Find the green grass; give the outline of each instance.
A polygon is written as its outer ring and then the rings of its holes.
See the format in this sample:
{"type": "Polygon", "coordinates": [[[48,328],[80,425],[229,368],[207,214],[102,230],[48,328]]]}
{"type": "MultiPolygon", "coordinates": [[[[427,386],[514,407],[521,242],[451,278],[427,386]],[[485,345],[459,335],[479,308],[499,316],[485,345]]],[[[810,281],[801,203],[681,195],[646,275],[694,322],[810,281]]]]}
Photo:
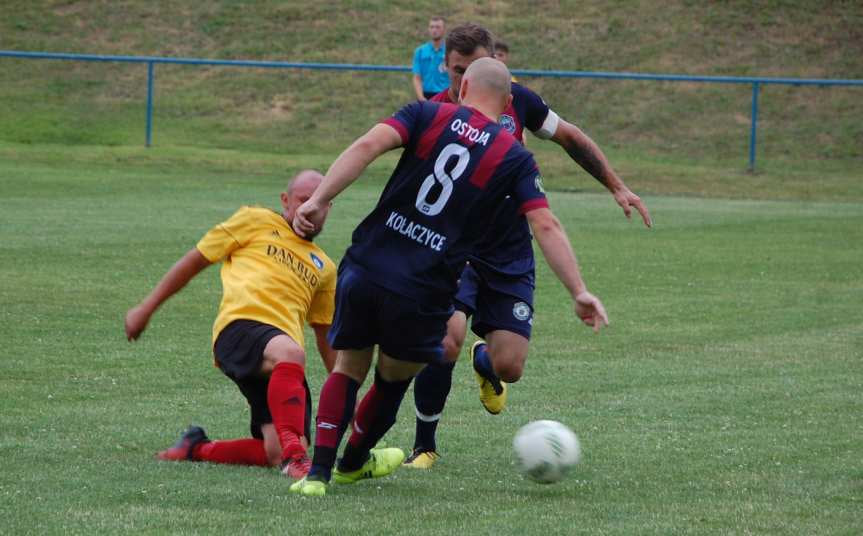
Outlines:
{"type": "MultiPolygon", "coordinates": [[[[821,201],[733,200],[646,196],[657,226],[650,231],[624,219],[606,194],[557,191],[550,198],[577,249],[588,285],[605,300],[613,325],[597,337],[576,322],[561,287],[540,261],[534,341],[524,380],[512,388],[508,410],[490,418],[479,406],[468,365],[460,363],[440,433],[443,458],[429,474],[400,470],[389,479],[337,488],[320,501],[295,498],[275,471],[211,465],[159,463],[151,457],[191,421],[203,425],[214,438],[247,435],[247,412],[238,390],[210,364],[210,327],[220,294],[217,270],[209,270],[163,307],[139,344],[127,344],[122,335],[122,315],[207,228],[246,202],[272,206],[287,175],[305,166],[325,167],[334,155],[307,153],[292,155],[190,148],[67,147],[0,144],[0,304],[0,393],[0,515],[7,533],[180,533],[569,534],[856,534],[863,521],[863,405],[860,394],[863,383],[863,204],[829,196],[821,201]],[[517,475],[509,448],[518,426],[537,418],[554,418],[573,426],[583,442],[584,459],[570,479],[553,486],[533,485],[517,475]]],[[[355,223],[374,202],[393,159],[389,158],[337,201],[320,244],[339,259],[355,223]]],[[[386,442],[409,448],[413,431],[413,412],[409,398],[386,442]]],[[[722,174],[714,168],[691,167],[692,185],[722,174]]],[[[323,379],[322,365],[310,358],[310,383],[317,394],[323,379]]]]}
{"type": "MultiPolygon", "coordinates": [[[[297,499],[273,470],[155,462],[152,457],[192,421],[216,438],[246,435],[246,407],[237,389],[210,364],[210,326],[221,294],[216,270],[210,269],[158,313],[143,340],[132,346],[122,336],[122,315],[207,228],[247,202],[273,206],[284,180],[303,167],[325,168],[349,141],[412,97],[407,75],[260,70],[161,65],[156,68],[154,149],[143,149],[146,70],[140,65],[11,60],[0,61],[0,365],[0,533],[138,533],[611,534],[856,534],[863,523],[863,371],[863,198],[860,88],[763,87],[760,99],[758,173],[746,174],[751,88],[740,86],[524,78],[554,109],[592,135],[633,190],[644,195],[657,226],[650,231],[623,219],[610,198],[554,145],[532,140],[555,209],[569,230],[589,284],[607,305],[613,325],[598,337],[576,323],[560,286],[541,262],[534,339],[524,381],[513,387],[507,412],[493,419],[478,406],[469,367],[460,363],[440,434],[443,459],[428,475],[402,471],[386,480],[337,489],[321,501],[297,499]],[[570,480],[544,488],[519,478],[509,448],[518,426],[537,418],[556,418],[574,427],[586,456],[570,480]]],[[[0,49],[213,58],[406,64],[431,12],[446,14],[453,25],[470,19],[487,25],[511,43],[514,68],[655,72],[702,75],[863,78],[863,8],[856,2],[542,1],[526,14],[522,3],[507,0],[485,3],[368,0],[345,2],[87,2],[5,1],[0,22],[0,49]]],[[[395,158],[390,155],[338,201],[320,243],[339,259],[358,220],[372,206],[395,158]]],[[[406,448],[412,442],[413,412],[408,400],[386,442],[406,448]]],[[[324,379],[321,365],[311,358],[310,381],[316,393],[324,379]]]]}
{"type": "MultiPolygon", "coordinates": [[[[605,2],[599,0],[531,2],[531,10],[512,0],[476,4],[451,1],[359,0],[310,4],[269,0],[192,2],[85,2],[9,0],[0,19],[0,49],[106,54],[407,65],[414,47],[426,38],[424,33],[429,13],[444,13],[452,25],[470,21],[481,22],[511,43],[513,68],[711,75],[863,79],[863,8],[859,2],[814,3],[807,0],[699,2],[689,0],[605,2]]],[[[408,73],[353,73],[158,65],[157,69],[153,143],[161,147],[188,146],[302,154],[336,150],[413,97],[408,73]]],[[[539,92],[558,113],[586,130],[606,151],[624,150],[639,160],[661,159],[739,170],[747,168],[751,87],[732,85],[526,78],[521,81],[539,92]]],[[[124,146],[144,143],[145,66],[141,65],[0,59],[0,141],[124,146]]],[[[859,169],[863,163],[862,89],[765,86],[760,97],[758,165],[765,172],[804,164],[816,171],[835,165],[859,169]]]]}

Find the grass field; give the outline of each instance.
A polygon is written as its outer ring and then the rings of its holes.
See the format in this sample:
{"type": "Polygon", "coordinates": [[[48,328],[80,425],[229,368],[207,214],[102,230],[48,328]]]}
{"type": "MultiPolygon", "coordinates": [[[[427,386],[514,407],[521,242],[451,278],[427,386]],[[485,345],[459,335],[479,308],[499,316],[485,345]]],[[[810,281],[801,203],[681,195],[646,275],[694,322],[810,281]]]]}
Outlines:
{"type": "MultiPolygon", "coordinates": [[[[275,470],[158,462],[152,457],[190,423],[202,424],[214,439],[247,435],[246,405],[234,386],[211,365],[210,328],[221,294],[217,271],[211,268],[159,312],[141,342],[128,344],[122,334],[122,316],[207,229],[243,204],[274,206],[285,179],[300,168],[325,168],[347,142],[411,97],[407,75],[157,66],[154,149],[144,150],[145,69],[139,65],[13,60],[0,58],[0,502],[0,534],[184,533],[399,534],[860,534],[863,521],[863,167],[860,88],[762,87],[757,174],[746,173],[750,87],[523,78],[557,111],[593,136],[632,189],[644,195],[656,221],[654,230],[626,221],[608,196],[555,146],[531,139],[557,211],[578,251],[587,282],[606,303],[613,325],[598,336],[576,323],[563,290],[540,261],[534,341],[524,380],[513,387],[505,414],[491,418],[479,406],[469,365],[461,362],[439,436],[443,458],[429,474],[400,470],[389,479],[337,488],[318,501],[293,497],[275,470]],[[516,472],[509,443],[518,427],[537,418],[561,419],[580,434],[585,457],[570,479],[551,487],[528,483],[516,472]]],[[[514,68],[819,78],[863,78],[863,5],[858,2],[549,1],[470,3],[447,0],[359,0],[307,3],[272,0],[177,2],[6,0],[0,18],[0,49],[234,59],[407,64],[431,13],[446,14],[451,24],[480,21],[511,42],[514,68]]],[[[339,259],[354,225],[373,203],[395,158],[390,155],[339,201],[319,242],[339,259]]],[[[386,443],[409,449],[414,431],[410,394],[386,443]]],[[[323,367],[312,357],[308,375],[316,395],[323,380],[323,367]]]]}
{"type": "MultiPolygon", "coordinates": [[[[862,79],[863,71],[863,4],[857,1],[814,2],[810,0],[697,2],[686,0],[608,2],[603,0],[535,0],[529,9],[516,0],[473,3],[450,0],[347,0],[310,3],[280,0],[212,0],[208,2],[104,0],[4,0],[0,28],[0,49],[80,53],[232,59],[408,65],[414,47],[423,41],[429,14],[445,14],[451,27],[471,20],[485,25],[511,43],[513,68],[706,75],[862,79]]],[[[408,73],[325,72],[160,65],[155,68],[154,144],[162,148],[185,145],[297,154],[335,150],[350,141],[356,133],[413,97],[408,73]]],[[[541,95],[559,114],[583,128],[605,148],[629,151],[635,164],[647,160],[687,160],[690,165],[714,164],[739,171],[747,167],[751,87],[743,85],[525,78],[521,80],[541,95]]],[[[121,146],[143,144],[147,69],[142,65],[1,59],[0,69],[0,140],[18,143],[121,146]]],[[[860,169],[863,162],[862,88],[763,86],[760,99],[758,167],[765,172],[804,166],[817,171],[836,166],[860,169]]]]}
{"type": "MultiPolygon", "coordinates": [[[[150,149],[0,144],[0,149],[0,320],[0,533],[102,533],[485,534],[858,534],[863,523],[863,427],[863,204],[828,196],[807,201],[741,200],[646,196],[657,225],[650,231],[624,219],[607,195],[560,191],[549,194],[579,253],[588,285],[605,300],[613,325],[598,336],[577,325],[559,284],[541,261],[534,343],[524,380],[513,388],[506,413],[491,418],[479,406],[468,366],[462,361],[440,432],[442,459],[429,474],[402,470],[384,480],[336,488],[320,501],[289,496],[286,481],[270,470],[158,462],[151,457],[190,422],[204,425],[213,438],[239,437],[247,433],[246,409],[237,389],[210,364],[210,327],[220,294],[217,270],[210,269],[159,312],[141,342],[129,345],[122,335],[122,315],[208,227],[247,202],[273,206],[286,176],[303,166],[326,167],[333,155],[290,155],[188,148],[150,149]],[[572,426],[582,439],[585,459],[568,481],[541,487],[522,480],[514,468],[509,442],[518,426],[536,418],[555,418],[572,426]]],[[[338,259],[358,218],[374,203],[391,157],[337,202],[320,243],[338,259]]],[[[386,442],[392,446],[411,447],[414,413],[408,400],[386,442]]],[[[323,379],[322,366],[311,358],[310,382],[316,395],[323,379]]],[[[709,183],[717,170],[690,169],[692,184],[709,183]]]]}

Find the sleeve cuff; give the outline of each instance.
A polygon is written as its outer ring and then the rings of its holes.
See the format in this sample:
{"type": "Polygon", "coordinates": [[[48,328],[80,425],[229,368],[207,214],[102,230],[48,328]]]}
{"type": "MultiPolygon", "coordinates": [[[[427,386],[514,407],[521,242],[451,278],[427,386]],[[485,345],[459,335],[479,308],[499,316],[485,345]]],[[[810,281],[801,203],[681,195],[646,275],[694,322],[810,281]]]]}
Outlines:
{"type": "Polygon", "coordinates": [[[409,136],[409,134],[405,126],[401,122],[394,118],[390,117],[380,122],[383,124],[385,124],[395,129],[399,134],[402,140],[403,145],[407,144],[409,136]]]}
{"type": "Polygon", "coordinates": [[[212,252],[205,251],[202,247],[200,243],[196,245],[196,248],[206,260],[212,264],[214,264],[220,261],[220,258],[211,258],[212,252]]]}
{"type": "Polygon", "coordinates": [[[520,206],[518,211],[521,216],[531,211],[538,209],[545,208],[549,208],[549,204],[547,198],[543,198],[545,197],[531,200],[524,203],[520,206]]]}

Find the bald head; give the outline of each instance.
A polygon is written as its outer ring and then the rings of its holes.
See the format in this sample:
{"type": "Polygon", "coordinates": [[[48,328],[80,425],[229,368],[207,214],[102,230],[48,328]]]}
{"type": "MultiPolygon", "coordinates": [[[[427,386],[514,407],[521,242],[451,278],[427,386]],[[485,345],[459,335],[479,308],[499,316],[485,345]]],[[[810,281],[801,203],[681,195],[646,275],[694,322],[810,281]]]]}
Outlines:
{"type": "Polygon", "coordinates": [[[315,170],[302,170],[288,182],[286,192],[289,196],[295,189],[304,190],[308,189],[310,194],[314,191],[323,179],[323,175],[315,170]]]}
{"type": "MultiPolygon", "coordinates": [[[[300,205],[310,198],[313,193],[321,183],[324,178],[322,174],[314,170],[304,170],[300,172],[289,181],[286,189],[281,195],[281,199],[283,210],[283,216],[289,222],[293,221],[295,211],[300,205]]],[[[305,235],[307,240],[312,240],[322,229],[322,225],[314,233],[305,235]]]]}
{"type": "Polygon", "coordinates": [[[505,64],[498,60],[488,57],[477,59],[471,63],[463,75],[463,79],[469,80],[474,89],[490,95],[501,96],[505,96],[511,94],[511,75],[505,64]]]}
{"type": "Polygon", "coordinates": [[[482,113],[496,121],[512,100],[511,91],[511,76],[506,66],[498,60],[488,57],[484,57],[475,60],[469,65],[462,78],[459,99],[461,104],[479,109],[482,113]]]}

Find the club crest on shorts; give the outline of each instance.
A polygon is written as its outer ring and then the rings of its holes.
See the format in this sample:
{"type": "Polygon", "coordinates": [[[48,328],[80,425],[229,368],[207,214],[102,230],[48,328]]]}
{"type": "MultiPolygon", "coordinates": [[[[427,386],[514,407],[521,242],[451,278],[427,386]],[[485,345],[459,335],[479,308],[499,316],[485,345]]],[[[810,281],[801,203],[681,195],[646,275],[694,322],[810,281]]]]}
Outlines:
{"type": "Polygon", "coordinates": [[[514,134],[516,130],[515,120],[509,115],[504,114],[499,117],[499,124],[504,128],[511,134],[514,134]]]}
{"type": "Polygon", "coordinates": [[[310,257],[315,266],[320,270],[323,270],[324,266],[324,261],[316,255],[314,253],[310,253],[310,257]]]}
{"type": "Polygon", "coordinates": [[[524,321],[529,319],[531,315],[531,310],[529,306],[524,302],[516,302],[513,307],[513,315],[517,320],[524,321]]]}

